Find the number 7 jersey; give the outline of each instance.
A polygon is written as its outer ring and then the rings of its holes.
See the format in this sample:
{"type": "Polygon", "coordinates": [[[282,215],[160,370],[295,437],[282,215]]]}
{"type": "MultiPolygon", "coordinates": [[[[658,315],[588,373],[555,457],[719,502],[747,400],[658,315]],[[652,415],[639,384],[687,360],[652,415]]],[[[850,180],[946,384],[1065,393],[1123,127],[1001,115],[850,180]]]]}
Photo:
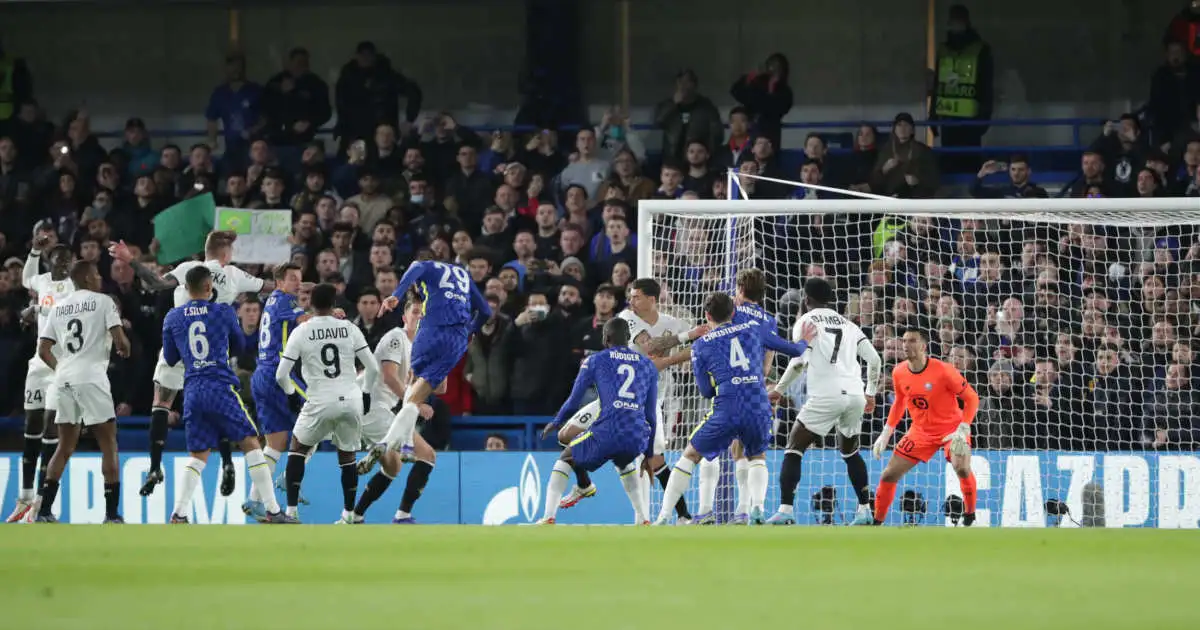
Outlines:
{"type": "Polygon", "coordinates": [[[816,326],[818,332],[805,355],[807,359],[807,391],[809,396],[819,396],[823,393],[864,393],[862,369],[858,360],[858,344],[869,341],[859,327],[832,309],[816,308],[802,315],[794,325],[792,335],[794,341],[799,341],[802,329],[809,321],[816,326]]]}
{"type": "Polygon", "coordinates": [[[302,324],[290,335],[283,352],[283,358],[300,364],[308,387],[307,398],[309,402],[330,402],[349,395],[362,396],[356,381],[355,355],[358,351],[369,347],[360,328],[350,322],[329,316],[315,316],[302,324]]]}

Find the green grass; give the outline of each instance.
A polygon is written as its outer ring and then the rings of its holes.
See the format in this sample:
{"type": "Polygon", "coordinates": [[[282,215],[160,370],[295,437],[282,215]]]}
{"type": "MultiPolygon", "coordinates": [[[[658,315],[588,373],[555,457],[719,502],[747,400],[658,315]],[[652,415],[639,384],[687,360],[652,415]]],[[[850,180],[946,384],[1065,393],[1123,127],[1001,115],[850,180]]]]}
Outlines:
{"type": "Polygon", "coordinates": [[[65,628],[351,628],[358,630],[403,628],[554,629],[691,628],[922,629],[1190,629],[1200,628],[1200,536],[1194,532],[1139,530],[950,530],[939,528],[733,528],[330,526],[269,527],[73,526],[7,526],[0,535],[4,627],[46,630],[65,628]]]}

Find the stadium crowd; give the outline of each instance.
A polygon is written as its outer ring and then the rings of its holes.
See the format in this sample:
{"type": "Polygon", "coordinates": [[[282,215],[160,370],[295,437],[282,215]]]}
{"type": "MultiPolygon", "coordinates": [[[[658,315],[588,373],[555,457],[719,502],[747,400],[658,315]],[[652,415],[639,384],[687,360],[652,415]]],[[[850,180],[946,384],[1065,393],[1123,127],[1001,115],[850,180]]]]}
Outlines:
{"type": "MultiPolygon", "coordinates": [[[[582,357],[601,348],[600,328],[624,306],[626,286],[641,273],[664,278],[663,305],[696,319],[699,311],[675,296],[694,296],[721,284],[713,233],[700,224],[659,222],[653,234],[636,234],[638,202],[648,199],[726,198],[726,170],[886,195],[921,198],[945,194],[939,172],[963,166],[944,162],[916,136],[913,115],[898,112],[890,131],[862,125],[850,152],[834,154],[822,135],[810,134],[799,147],[782,147],[781,121],[793,105],[786,56],[772,54],[759,71],[737,78],[729,93],[739,104],[722,114],[691,70],[680,72],[653,113],[661,154],[647,154],[648,134],[634,129],[622,111],[609,110],[593,128],[477,133],[445,112],[420,119],[422,90],[365,41],[343,68],[333,89],[309,70],[309,53],[295,48],[281,72],[260,84],[245,75],[245,58],[233,53],[226,60],[227,81],[216,87],[205,110],[210,138],[193,146],[155,145],[143,120],[129,117],[121,143],[107,150],[92,132],[88,111],[75,109],[54,126],[30,93],[19,96],[11,118],[0,123],[0,332],[9,383],[20,379],[34,342],[18,316],[29,301],[20,273],[36,226],[101,266],[108,292],[116,296],[134,348],[131,359],[113,358],[111,379],[119,416],[149,412],[153,361],[170,295],[146,292],[130,267],[107,256],[108,244],[122,239],[154,264],[154,215],[182,199],[211,192],[225,206],[293,211],[292,256],[309,281],[334,283],[342,307],[374,343],[400,320],[378,310],[411,260],[427,258],[464,265],[497,313],[473,339],[443,398],[453,415],[551,415],[566,396],[582,357]],[[656,238],[656,270],[637,270],[636,251],[656,238]],[[783,149],[803,150],[799,172],[785,172],[778,157],[783,149]],[[335,145],[316,134],[336,113],[335,145]]],[[[846,314],[864,327],[885,359],[885,376],[902,357],[898,336],[904,325],[929,329],[935,355],[950,360],[978,387],[982,400],[975,438],[984,446],[1010,448],[1194,448],[1200,440],[1196,339],[1200,339],[1200,243],[1191,227],[1130,229],[975,220],[927,220],[866,214],[758,220],[752,246],[776,287],[767,304],[789,328],[804,277],[823,274],[835,282],[846,314]]],[[[1169,40],[1149,98],[1154,118],[1124,114],[1081,156],[1081,176],[1063,187],[1069,196],[1200,196],[1200,69],[1184,41],[1169,40]]],[[[1032,183],[1028,158],[983,162],[969,194],[979,198],[1045,197],[1048,192],[1032,183]],[[998,187],[983,184],[985,176],[1007,171],[1011,182],[998,187]]],[[[835,194],[745,178],[738,185],[753,199],[832,198],[835,194]]],[[[985,46],[964,11],[952,14],[948,47],[985,46]]],[[[238,311],[253,348],[262,307],[255,296],[244,296],[238,311]]],[[[253,371],[254,352],[236,358],[241,373],[253,371]]],[[[3,410],[18,413],[22,402],[8,392],[3,410]]],[[[887,406],[880,405],[874,428],[878,430],[887,406]]]]}

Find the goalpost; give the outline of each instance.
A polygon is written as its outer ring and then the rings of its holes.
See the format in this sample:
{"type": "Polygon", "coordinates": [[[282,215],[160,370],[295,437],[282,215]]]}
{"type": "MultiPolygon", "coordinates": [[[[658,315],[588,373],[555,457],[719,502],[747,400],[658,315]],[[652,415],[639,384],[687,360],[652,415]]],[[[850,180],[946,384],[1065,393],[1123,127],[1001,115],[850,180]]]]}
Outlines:
{"type": "MultiPolygon", "coordinates": [[[[877,462],[868,453],[890,406],[891,370],[903,358],[897,328],[914,324],[929,332],[931,355],[958,366],[981,397],[972,463],[979,487],[978,526],[1128,526],[1197,527],[1200,522],[1200,372],[1195,342],[1200,338],[1200,202],[1194,198],[1115,199],[907,200],[884,198],[824,200],[645,200],[638,205],[638,275],[656,277],[665,288],[662,309],[692,322],[703,321],[703,296],[713,291],[733,292],[736,272],[756,266],[768,274],[767,310],[778,317],[781,335],[788,335],[802,304],[802,282],[811,275],[825,275],[836,288],[839,311],[864,328],[884,360],[878,408],[864,423],[860,444],[868,463],[872,491],[892,450],[877,462]]],[[[796,521],[801,524],[849,522],[856,502],[832,436],[808,449],[796,498],[796,521]]],[[[955,474],[940,455],[909,473],[900,484],[888,523],[951,524],[960,492],[955,474]]],[[[678,450],[707,410],[684,364],[670,393],[669,447],[678,450]]],[[[785,437],[804,395],[795,390],[779,404],[776,449],[767,453],[771,482],[765,507],[768,515],[779,505],[778,471],[785,437]]],[[[715,505],[721,523],[730,520],[736,498],[733,461],[725,455],[715,505]]],[[[730,193],[756,177],[729,173],[730,193]]],[[[695,513],[697,483],[684,495],[695,513]]],[[[787,363],[777,358],[772,382],[787,363]]]]}

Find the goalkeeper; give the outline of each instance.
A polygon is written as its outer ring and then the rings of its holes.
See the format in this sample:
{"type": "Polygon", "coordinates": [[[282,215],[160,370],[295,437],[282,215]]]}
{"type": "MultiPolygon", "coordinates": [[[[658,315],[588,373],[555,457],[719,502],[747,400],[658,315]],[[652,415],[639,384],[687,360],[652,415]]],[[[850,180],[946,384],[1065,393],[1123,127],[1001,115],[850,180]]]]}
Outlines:
{"type": "Polygon", "coordinates": [[[964,503],[964,526],[970,526],[975,522],[977,497],[976,479],[970,467],[970,424],[979,406],[979,396],[954,367],[927,355],[928,337],[922,329],[910,328],[903,333],[903,346],[907,361],[899,364],[893,369],[893,382],[895,398],[882,433],[873,445],[872,452],[877,460],[881,457],[906,409],[911,418],[911,428],[901,439],[881,476],[876,495],[874,519],[876,525],[882,524],[894,499],[897,482],[918,463],[925,463],[940,450],[945,450],[946,455],[959,479],[964,503]],[[964,404],[961,410],[958,404],[960,398],[964,404]]]}

